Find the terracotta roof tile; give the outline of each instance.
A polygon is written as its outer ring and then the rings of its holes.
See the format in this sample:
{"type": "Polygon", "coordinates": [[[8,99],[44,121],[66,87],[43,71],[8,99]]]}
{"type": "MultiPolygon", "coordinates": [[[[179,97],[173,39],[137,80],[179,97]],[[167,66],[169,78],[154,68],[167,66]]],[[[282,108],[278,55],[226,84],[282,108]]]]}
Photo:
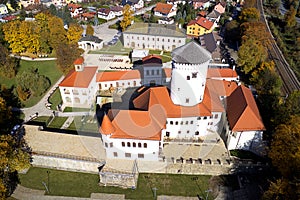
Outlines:
{"type": "Polygon", "coordinates": [[[99,67],[85,67],[83,71],[77,71],[73,70],[67,75],[66,76],[59,85],[59,86],[68,87],[73,87],[86,88],[88,87],[96,72],[98,68],[99,67]]]}
{"type": "Polygon", "coordinates": [[[170,13],[173,6],[174,5],[158,2],[160,3],[157,3],[155,8],[154,11],[159,12],[164,14],[168,14],[170,13]]]}
{"type": "Polygon", "coordinates": [[[143,64],[153,63],[162,64],[162,60],[160,56],[156,55],[149,55],[147,56],[142,58],[143,64]]]}
{"type": "Polygon", "coordinates": [[[80,65],[84,63],[84,58],[82,57],[77,58],[74,62],[74,65],[80,65]]]}
{"type": "Polygon", "coordinates": [[[237,83],[233,81],[229,81],[213,79],[207,79],[206,83],[208,88],[209,88],[209,91],[213,91],[220,96],[230,96],[233,91],[238,87],[237,83]]]}
{"type": "Polygon", "coordinates": [[[233,131],[248,131],[265,130],[265,128],[260,115],[254,98],[252,94],[251,90],[242,85],[241,84],[227,99],[227,116],[230,128],[233,131]]]}
{"type": "Polygon", "coordinates": [[[101,133],[106,135],[113,134],[115,131],[116,130],[112,124],[112,123],[108,116],[106,115],[104,115],[100,129],[100,131],[101,133]]]}
{"type": "Polygon", "coordinates": [[[96,82],[114,81],[119,80],[139,79],[141,79],[141,76],[139,71],[137,70],[129,70],[125,71],[106,71],[98,73],[97,72],[96,82]]]}
{"type": "Polygon", "coordinates": [[[207,78],[212,78],[217,77],[215,78],[220,78],[222,77],[227,78],[231,77],[238,78],[238,75],[236,71],[232,69],[228,68],[220,68],[222,69],[216,68],[208,68],[207,74],[207,78]]]}
{"type": "Polygon", "coordinates": [[[214,23],[203,17],[200,17],[198,18],[196,23],[200,26],[204,27],[205,29],[210,30],[213,26],[214,23]]]}

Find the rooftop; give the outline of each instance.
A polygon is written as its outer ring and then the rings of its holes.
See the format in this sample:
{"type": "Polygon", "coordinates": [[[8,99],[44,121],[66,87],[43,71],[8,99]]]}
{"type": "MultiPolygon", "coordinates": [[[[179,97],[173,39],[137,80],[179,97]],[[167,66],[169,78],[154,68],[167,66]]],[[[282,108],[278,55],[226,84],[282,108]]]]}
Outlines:
{"type": "Polygon", "coordinates": [[[177,48],[172,51],[172,57],[175,62],[180,63],[200,64],[204,63],[210,60],[211,59],[211,55],[207,50],[202,47],[197,43],[195,41],[191,41],[185,45],[177,48]]]}
{"type": "Polygon", "coordinates": [[[185,34],[178,28],[174,25],[167,25],[159,24],[147,23],[149,24],[141,23],[133,23],[125,32],[124,30],[125,35],[126,33],[141,34],[158,36],[175,37],[182,37],[184,40],[185,38],[185,34]]]}
{"type": "Polygon", "coordinates": [[[165,14],[169,14],[171,11],[173,7],[173,5],[159,2],[160,3],[157,3],[155,8],[154,10],[155,12],[159,12],[165,14]]]}
{"type": "Polygon", "coordinates": [[[90,84],[90,83],[94,76],[98,68],[99,67],[86,67],[82,70],[84,71],[77,71],[73,70],[69,72],[59,85],[59,86],[68,87],[72,87],[87,88],[90,84]]]}

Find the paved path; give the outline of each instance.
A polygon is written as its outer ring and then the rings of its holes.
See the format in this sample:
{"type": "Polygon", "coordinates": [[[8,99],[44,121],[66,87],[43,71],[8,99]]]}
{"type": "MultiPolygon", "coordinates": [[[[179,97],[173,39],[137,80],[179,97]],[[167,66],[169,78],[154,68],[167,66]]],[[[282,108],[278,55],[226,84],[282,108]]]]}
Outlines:
{"type": "Polygon", "coordinates": [[[35,105],[29,108],[24,108],[20,109],[24,114],[25,116],[24,121],[26,122],[31,119],[31,116],[35,116],[36,113],[38,113],[38,116],[51,116],[53,113],[53,111],[47,108],[46,107],[47,102],[48,104],[48,99],[58,86],[59,83],[63,80],[64,76],[62,76],[52,87],[52,88],[48,90],[48,91],[40,101],[35,105]]]}

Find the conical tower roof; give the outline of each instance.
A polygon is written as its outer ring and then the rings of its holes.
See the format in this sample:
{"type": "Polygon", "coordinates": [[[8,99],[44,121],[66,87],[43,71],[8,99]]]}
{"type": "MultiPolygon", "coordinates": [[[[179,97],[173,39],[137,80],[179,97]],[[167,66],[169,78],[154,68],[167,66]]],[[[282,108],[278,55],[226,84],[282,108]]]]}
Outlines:
{"type": "Polygon", "coordinates": [[[103,118],[102,123],[100,129],[100,133],[107,135],[112,134],[115,130],[115,128],[112,123],[108,116],[105,114],[103,118]]]}
{"type": "Polygon", "coordinates": [[[210,60],[212,58],[210,52],[209,52],[200,45],[194,41],[192,41],[188,43],[173,50],[172,53],[172,59],[177,63],[197,64],[201,64],[206,62],[210,60]]]}

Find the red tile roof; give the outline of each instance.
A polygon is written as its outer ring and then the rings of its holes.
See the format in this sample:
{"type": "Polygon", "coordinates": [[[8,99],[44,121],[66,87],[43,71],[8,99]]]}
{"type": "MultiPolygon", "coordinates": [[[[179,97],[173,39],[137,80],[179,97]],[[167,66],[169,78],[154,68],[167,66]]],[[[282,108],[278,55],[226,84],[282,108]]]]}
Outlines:
{"type": "Polygon", "coordinates": [[[157,87],[153,88],[150,88],[139,96],[133,101],[135,107],[140,109],[144,109],[147,108],[147,110],[151,112],[151,108],[156,108],[154,109],[160,108],[161,112],[160,114],[169,117],[182,117],[205,116],[211,116],[211,111],[212,106],[211,97],[207,89],[205,91],[203,102],[194,106],[185,106],[175,105],[171,99],[168,91],[166,87],[157,87]]]}
{"type": "Polygon", "coordinates": [[[208,68],[207,74],[207,78],[215,78],[213,77],[219,78],[223,78],[221,77],[227,78],[231,77],[238,78],[238,75],[236,71],[232,69],[228,68],[220,68],[222,69],[216,68],[208,68]]]}
{"type": "Polygon", "coordinates": [[[85,67],[83,71],[77,71],[73,70],[67,75],[66,76],[59,85],[59,86],[66,87],[72,87],[87,88],[90,84],[90,83],[97,71],[98,67],[85,67]]]}
{"type": "Polygon", "coordinates": [[[153,63],[162,64],[162,60],[160,56],[156,55],[149,55],[147,56],[142,58],[143,64],[153,63]]]}
{"type": "Polygon", "coordinates": [[[232,81],[219,80],[213,79],[207,79],[206,83],[209,90],[209,91],[213,91],[220,96],[226,96],[226,97],[231,95],[231,94],[238,86],[236,82],[232,81]]]}
{"type": "Polygon", "coordinates": [[[100,132],[103,134],[107,135],[111,134],[116,130],[112,124],[112,123],[108,116],[106,115],[104,115],[100,129],[100,132]]]}
{"type": "MultiPolygon", "coordinates": [[[[111,138],[120,138],[131,139],[152,140],[156,140],[161,141],[161,131],[164,127],[165,120],[164,122],[159,118],[155,120],[155,116],[151,115],[151,113],[147,111],[127,110],[110,110],[108,115],[112,117],[112,124],[115,129],[111,134],[111,138]]],[[[104,135],[106,131],[103,132],[103,126],[100,130],[104,135]]]]}
{"type": "Polygon", "coordinates": [[[74,62],[74,65],[80,65],[84,63],[84,58],[82,57],[77,58],[74,62]]]}
{"type": "Polygon", "coordinates": [[[155,8],[154,10],[155,12],[159,12],[164,14],[168,14],[170,13],[173,6],[174,5],[158,2],[160,3],[157,3],[155,8]]]}
{"type": "Polygon", "coordinates": [[[188,26],[192,25],[197,24],[202,27],[208,30],[210,30],[213,26],[214,23],[203,17],[200,17],[196,20],[192,20],[188,23],[187,27],[188,26]]]}
{"type": "Polygon", "coordinates": [[[81,5],[80,4],[76,4],[70,3],[69,5],[68,3],[68,8],[72,11],[73,11],[78,8],[81,8],[81,5]]]}
{"type": "Polygon", "coordinates": [[[128,70],[126,71],[106,71],[97,73],[96,80],[96,82],[115,81],[118,80],[124,80],[137,79],[141,79],[141,76],[139,71],[137,70],[128,70]]]}
{"type": "Polygon", "coordinates": [[[250,131],[265,130],[265,128],[258,109],[254,98],[252,94],[251,90],[242,85],[241,84],[227,99],[227,116],[230,128],[233,131],[250,131]]]}

